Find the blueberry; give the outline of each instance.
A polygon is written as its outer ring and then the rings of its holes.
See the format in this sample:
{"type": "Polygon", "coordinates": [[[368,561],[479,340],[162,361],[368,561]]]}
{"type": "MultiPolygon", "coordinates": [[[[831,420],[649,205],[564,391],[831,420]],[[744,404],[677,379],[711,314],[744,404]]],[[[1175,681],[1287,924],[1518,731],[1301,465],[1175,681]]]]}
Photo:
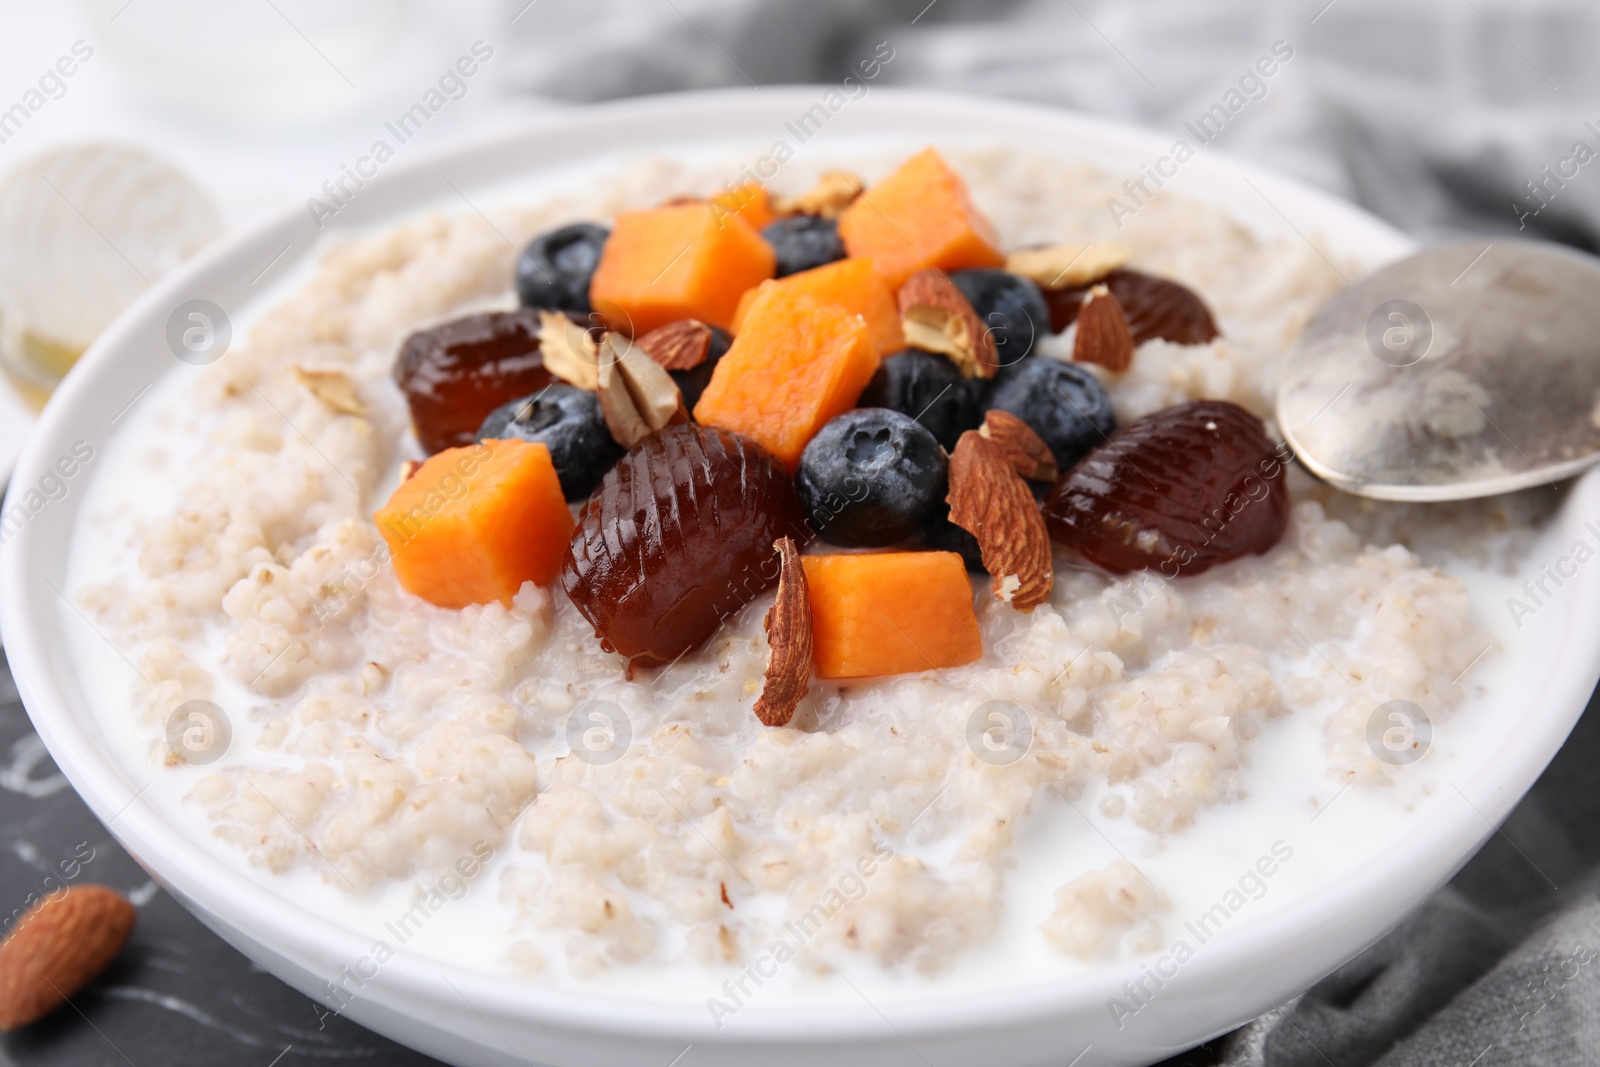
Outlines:
{"type": "Polygon", "coordinates": [[[730,347],[731,339],[727,333],[717,327],[710,327],[711,337],[704,361],[691,369],[679,371],[670,371],[669,375],[678,385],[682,398],[683,405],[686,410],[692,410],[711,378],[715,366],[730,347]]]}
{"type": "Polygon", "coordinates": [[[846,252],[839,236],[836,221],[809,215],[792,215],[770,223],[761,231],[763,238],[773,247],[777,260],[776,277],[783,277],[845,258],[846,252]]]}
{"type": "Polygon", "coordinates": [[[858,399],[858,406],[888,408],[910,416],[927,428],[947,450],[953,450],[961,433],[981,424],[981,380],[965,378],[947,357],[917,349],[906,349],[885,359],[858,399]]]}
{"type": "Polygon", "coordinates": [[[1098,380],[1086,368],[1039,356],[1000,372],[987,406],[1008,411],[1025,421],[1049,446],[1063,474],[1089,450],[1100,443],[1116,426],[1110,398],[1098,380]]]}
{"type": "Polygon", "coordinates": [[[899,543],[915,535],[942,504],[947,491],[948,459],[931,432],[909,416],[880,407],[849,411],[828,422],[803,450],[795,486],[812,529],[826,541],[845,547],[876,547],[899,543]]]}
{"type": "Polygon", "coordinates": [[[981,558],[981,552],[976,538],[965,529],[950,522],[948,503],[937,508],[925,524],[922,534],[922,542],[928,549],[957,552],[962,558],[968,571],[976,573],[987,573],[981,558]]]}
{"type": "Polygon", "coordinates": [[[497,408],[487,416],[478,433],[477,439],[518,439],[546,444],[567,501],[584,500],[624,452],[607,430],[596,393],[563,384],[552,384],[539,392],[497,408]]]}
{"type": "Polygon", "coordinates": [[[989,328],[995,339],[1000,366],[1010,366],[1020,362],[1032,352],[1036,339],[1050,333],[1050,312],[1042,292],[1032,280],[999,269],[971,269],[952,272],[950,279],[970,302],[979,317],[989,328]]]}
{"type": "Polygon", "coordinates": [[[540,234],[528,243],[518,261],[516,269],[516,286],[521,306],[529,308],[557,308],[585,312],[592,310],[589,298],[589,285],[610,230],[593,224],[574,223],[540,234]]]}

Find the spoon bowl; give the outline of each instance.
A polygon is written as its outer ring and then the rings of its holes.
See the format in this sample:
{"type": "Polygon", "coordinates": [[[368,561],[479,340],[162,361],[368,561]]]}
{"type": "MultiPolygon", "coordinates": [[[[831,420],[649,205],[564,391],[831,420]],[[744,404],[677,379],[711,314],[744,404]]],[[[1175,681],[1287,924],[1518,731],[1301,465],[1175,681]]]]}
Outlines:
{"type": "Polygon", "coordinates": [[[1335,295],[1316,312],[1291,350],[1280,377],[1276,418],[1289,443],[1310,472],[1342,490],[1372,498],[1413,501],[1459,500],[1492,495],[1567,478],[1600,461],[1600,260],[1562,246],[1517,240],[1456,242],[1427,248],[1379,270],[1335,295]]]}

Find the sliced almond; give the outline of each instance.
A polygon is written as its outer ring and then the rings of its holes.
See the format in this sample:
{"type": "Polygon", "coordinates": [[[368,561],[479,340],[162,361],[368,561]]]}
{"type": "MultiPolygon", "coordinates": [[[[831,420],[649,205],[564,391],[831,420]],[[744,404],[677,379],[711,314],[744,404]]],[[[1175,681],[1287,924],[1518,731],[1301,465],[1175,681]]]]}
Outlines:
{"type": "Polygon", "coordinates": [[[597,370],[597,387],[602,414],[613,437],[625,448],[631,448],[650,435],[671,424],[687,421],[680,390],[668,373],[637,346],[612,333],[605,340],[606,351],[597,370]]]}
{"type": "Polygon", "coordinates": [[[1088,286],[1127,264],[1132,258],[1132,250],[1116,244],[1062,244],[1018,250],[1007,256],[1006,271],[1029,278],[1043,289],[1050,291],[1088,286]]]}
{"type": "Polygon", "coordinates": [[[69,888],[58,895],[47,896],[26,911],[0,947],[0,1030],[11,1031],[47,1016],[99,975],[119,953],[136,923],[135,907],[114,890],[104,886],[88,884],[69,888]]]}
{"type": "Polygon", "coordinates": [[[1106,285],[1094,285],[1085,296],[1077,317],[1077,332],[1072,357],[1075,362],[1085,362],[1097,364],[1114,373],[1123,373],[1131,364],[1134,353],[1134,342],[1127,318],[1120,303],[1106,285]]]}
{"type": "Polygon", "coordinates": [[[981,436],[997,444],[1019,475],[1028,480],[1053,482],[1058,478],[1059,472],[1053,453],[1041,437],[1023,420],[1010,412],[992,407],[985,415],[984,422],[978,431],[981,436]]]}
{"type": "Polygon", "coordinates": [[[799,214],[814,215],[830,219],[836,218],[858,198],[866,187],[862,177],[851,172],[835,170],[823,173],[816,184],[804,193],[792,198],[779,198],[773,206],[779,214],[799,214]]]}
{"type": "Polygon", "coordinates": [[[293,372],[295,382],[310,391],[319,401],[338,413],[364,417],[366,410],[357,393],[354,385],[347,376],[338,371],[309,369],[295,365],[293,372]]]}
{"type": "Polygon", "coordinates": [[[806,577],[797,546],[790,537],[782,537],[773,544],[781,560],[776,599],[765,618],[764,625],[771,650],[771,657],[765,672],[763,689],[754,706],[755,715],[768,727],[781,727],[789,722],[809,686],[813,653],[813,630],[806,577]]]}
{"type": "Polygon", "coordinates": [[[592,391],[598,388],[598,346],[586,328],[575,323],[563,313],[539,310],[539,350],[545,367],[554,375],[572,385],[592,391]]]}
{"type": "Polygon", "coordinates": [[[992,378],[999,364],[993,337],[968,300],[942,271],[929,269],[913,274],[900,288],[897,299],[907,345],[950,356],[966,377],[992,378]]]}
{"type": "Polygon", "coordinates": [[[689,370],[703,363],[708,355],[713,335],[711,327],[697,319],[683,319],[658,328],[636,339],[633,343],[664,369],[670,371],[689,370]]]}
{"type": "Polygon", "coordinates": [[[400,473],[400,480],[403,482],[408,481],[423,466],[423,461],[409,459],[402,462],[400,473]]]}
{"type": "Polygon", "coordinates": [[[972,534],[977,540],[985,569],[990,572],[995,597],[1027,613],[1047,599],[1053,580],[1050,546],[1044,520],[1031,492],[1000,444],[973,430],[963,433],[949,462],[949,520],[972,534]]]}

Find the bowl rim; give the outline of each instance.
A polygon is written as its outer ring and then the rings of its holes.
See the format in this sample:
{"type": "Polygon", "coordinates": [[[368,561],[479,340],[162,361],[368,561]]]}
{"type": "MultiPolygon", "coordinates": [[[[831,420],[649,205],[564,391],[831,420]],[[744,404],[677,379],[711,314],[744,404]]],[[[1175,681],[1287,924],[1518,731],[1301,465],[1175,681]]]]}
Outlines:
{"type": "MultiPolygon", "coordinates": [[[[358,959],[371,950],[366,937],[254,882],[170,824],[76,719],[56,664],[48,612],[58,609],[40,586],[51,586],[36,561],[45,545],[41,524],[33,521],[0,547],[0,631],[24,705],[59,767],[101,821],[179,899],[292,960],[358,959]]],[[[1600,567],[1567,600],[1569,607],[1592,602],[1562,633],[1561,652],[1574,669],[1541,677],[1535,698],[1558,710],[1548,732],[1520,731],[1488,772],[1475,780],[1475,819],[1439,805],[1415,822],[1412,848],[1363,866],[1281,908],[1220,932],[1183,972],[1196,987],[1248,973],[1250,966],[1294,948],[1327,925],[1351,925],[1372,895],[1404,889],[1416,900],[1447,878],[1497,826],[1550,760],[1589,699],[1600,663],[1600,567]]],[[[756,1001],[741,1007],[737,1024],[719,1030],[699,1003],[663,1003],[610,992],[523,982],[402,952],[385,963],[375,987],[428,1001],[463,999],[481,1013],[576,1030],[707,1043],[822,1044],[881,1034],[885,1017],[869,1006],[787,1005],[756,1001]]],[[[460,159],[501,151],[575,130],[659,123],[687,130],[713,128],[717,114],[791,112],[834,86],[798,86],[666,94],[554,112],[431,150],[398,163],[368,183],[394,189],[460,159]]],[[[216,243],[147,290],[91,347],[48,405],[15,469],[11,485],[33,485],[45,471],[74,413],[94,398],[99,372],[132,345],[150,343],[139,331],[153,313],[199,287],[211,272],[234,270],[243,253],[305,228],[306,212],[298,207],[216,243]]],[[[932,91],[874,87],[872,107],[931,131],[941,119],[963,130],[948,139],[973,140],[972,130],[997,117],[1027,122],[1089,144],[1060,151],[1063,157],[1162,152],[1171,135],[1045,106],[932,91]]],[[[1101,971],[974,992],[941,992],[892,1005],[896,1029],[912,1036],[989,1029],[1101,1005],[1123,972],[1101,971]]],[[[1277,205],[1284,203],[1377,248],[1372,264],[1410,249],[1411,241],[1386,223],[1325,193],[1211,150],[1187,164],[1200,181],[1245,180],[1298,233],[1277,205]]],[[[1561,514],[1600,503],[1600,471],[1576,483],[1561,514]]],[[[390,221],[426,210],[426,202],[407,193],[408,206],[390,221]]],[[[290,261],[321,254],[315,243],[290,261]]],[[[1367,943],[1351,942],[1352,956],[1367,943]]]]}

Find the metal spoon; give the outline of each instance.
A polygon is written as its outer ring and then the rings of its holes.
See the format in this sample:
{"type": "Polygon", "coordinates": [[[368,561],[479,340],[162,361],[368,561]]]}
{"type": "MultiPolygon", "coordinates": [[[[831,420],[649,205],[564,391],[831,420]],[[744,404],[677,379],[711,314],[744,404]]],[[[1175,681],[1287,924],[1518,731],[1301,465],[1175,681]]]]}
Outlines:
{"type": "Polygon", "coordinates": [[[1431,247],[1379,270],[1336,295],[1320,307],[1295,343],[1282,369],[1276,410],[1280,428],[1306,467],[1329,484],[1358,495],[1390,500],[1437,501],[1481,497],[1560,480],[1600,462],[1600,260],[1561,246],[1518,240],[1454,243],[1431,247]]]}

